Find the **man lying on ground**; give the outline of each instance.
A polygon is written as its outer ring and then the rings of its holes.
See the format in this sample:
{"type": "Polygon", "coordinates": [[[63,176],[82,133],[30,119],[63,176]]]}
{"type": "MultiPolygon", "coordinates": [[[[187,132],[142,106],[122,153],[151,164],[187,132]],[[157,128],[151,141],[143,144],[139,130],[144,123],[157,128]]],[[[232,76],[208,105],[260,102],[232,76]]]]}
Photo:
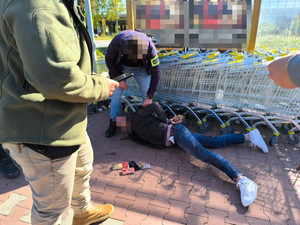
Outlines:
{"type": "MultiPolygon", "coordinates": [[[[261,149],[264,153],[268,153],[268,149],[258,130],[255,129],[246,134],[228,134],[216,137],[205,136],[198,133],[192,133],[182,124],[182,118],[180,115],[176,116],[171,119],[168,119],[160,105],[156,102],[151,104],[138,110],[130,115],[131,125],[131,129],[132,135],[145,142],[157,146],[162,146],[167,147],[175,144],[198,159],[199,159],[214,166],[222,171],[235,182],[241,193],[241,201],[243,206],[247,207],[256,199],[257,193],[257,184],[245,176],[227,160],[218,154],[206,149],[209,148],[219,148],[230,145],[244,143],[247,141],[261,149]],[[153,115],[154,112],[156,116],[153,115]]],[[[117,126],[123,129],[126,124],[126,118],[122,117],[117,117],[117,126]]]]}

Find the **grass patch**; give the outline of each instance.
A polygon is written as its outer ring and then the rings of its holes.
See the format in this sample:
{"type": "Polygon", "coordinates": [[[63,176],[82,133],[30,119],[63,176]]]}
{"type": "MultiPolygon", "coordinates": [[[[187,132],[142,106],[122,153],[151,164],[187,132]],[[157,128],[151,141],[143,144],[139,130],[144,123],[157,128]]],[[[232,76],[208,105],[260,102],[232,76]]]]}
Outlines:
{"type": "Polygon", "coordinates": [[[280,49],[283,47],[286,49],[296,48],[300,48],[300,37],[298,36],[292,36],[274,35],[266,35],[262,36],[258,36],[256,39],[256,49],[263,48],[265,45],[267,49],[280,49]]]}
{"type": "Polygon", "coordinates": [[[101,48],[96,48],[97,59],[99,60],[100,59],[104,59],[105,58],[105,54],[107,49],[107,47],[99,47],[101,48]]]}
{"type": "Polygon", "coordinates": [[[104,71],[108,72],[108,70],[105,63],[104,58],[105,60],[105,55],[107,48],[108,47],[102,47],[100,48],[96,48],[97,58],[97,69],[98,73],[104,72],[104,71]]]}
{"type": "Polygon", "coordinates": [[[94,37],[95,40],[111,40],[114,38],[111,36],[99,36],[101,37],[97,36],[99,37],[94,37]]]}

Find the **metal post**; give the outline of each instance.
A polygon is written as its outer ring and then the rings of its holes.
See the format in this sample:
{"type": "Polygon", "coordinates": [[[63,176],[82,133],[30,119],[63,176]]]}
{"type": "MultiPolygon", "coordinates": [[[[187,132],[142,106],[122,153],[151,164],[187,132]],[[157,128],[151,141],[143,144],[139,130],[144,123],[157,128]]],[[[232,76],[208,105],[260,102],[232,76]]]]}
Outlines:
{"type": "Polygon", "coordinates": [[[252,13],[251,24],[250,38],[248,46],[247,51],[253,51],[255,49],[255,45],[257,33],[259,20],[261,5],[261,0],[254,0],[254,4],[252,13]]]}
{"type": "Polygon", "coordinates": [[[92,18],[91,7],[90,0],[84,0],[85,2],[85,7],[87,23],[87,28],[92,41],[93,53],[93,66],[94,64],[93,72],[97,73],[97,57],[95,45],[94,34],[92,18]]]}
{"type": "Polygon", "coordinates": [[[133,5],[132,0],[126,0],[127,16],[127,29],[130,30],[134,30],[135,28],[135,23],[133,9],[133,5]]]}

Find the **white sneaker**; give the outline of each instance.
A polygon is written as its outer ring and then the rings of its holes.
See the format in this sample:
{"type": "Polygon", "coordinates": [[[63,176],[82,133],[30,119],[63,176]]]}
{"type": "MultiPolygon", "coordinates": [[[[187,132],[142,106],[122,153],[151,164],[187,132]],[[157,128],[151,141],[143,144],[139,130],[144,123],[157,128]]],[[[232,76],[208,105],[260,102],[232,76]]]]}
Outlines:
{"type": "Polygon", "coordinates": [[[260,148],[264,153],[268,153],[268,148],[260,133],[258,129],[255,129],[249,132],[250,137],[250,141],[252,145],[256,147],[256,146],[260,148]]]}
{"type": "Polygon", "coordinates": [[[243,206],[246,207],[247,207],[256,199],[257,195],[257,184],[248,178],[244,176],[237,182],[236,186],[240,189],[241,195],[241,201],[243,206]]]}

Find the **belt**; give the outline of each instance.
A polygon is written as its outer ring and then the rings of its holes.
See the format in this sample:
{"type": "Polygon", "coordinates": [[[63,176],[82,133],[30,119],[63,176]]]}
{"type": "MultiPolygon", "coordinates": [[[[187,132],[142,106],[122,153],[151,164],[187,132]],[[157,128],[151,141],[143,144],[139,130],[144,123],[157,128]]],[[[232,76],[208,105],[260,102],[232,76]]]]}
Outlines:
{"type": "Polygon", "coordinates": [[[122,61],[121,63],[127,66],[132,67],[144,67],[144,65],[140,62],[134,63],[126,61],[122,61]]]}
{"type": "Polygon", "coordinates": [[[47,157],[51,159],[55,159],[65,157],[70,155],[76,151],[78,150],[80,145],[72,146],[49,146],[43,145],[31,144],[23,143],[23,145],[47,157]]]}

